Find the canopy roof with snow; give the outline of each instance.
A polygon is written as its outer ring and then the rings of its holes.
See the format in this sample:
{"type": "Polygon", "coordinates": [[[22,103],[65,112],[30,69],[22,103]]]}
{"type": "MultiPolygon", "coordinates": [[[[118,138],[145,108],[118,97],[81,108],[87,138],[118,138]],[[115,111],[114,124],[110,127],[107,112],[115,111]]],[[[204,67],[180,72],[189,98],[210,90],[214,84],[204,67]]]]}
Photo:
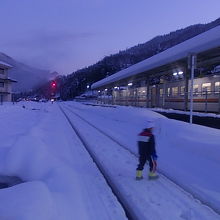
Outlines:
{"type": "Polygon", "coordinates": [[[110,76],[95,83],[91,87],[92,89],[96,89],[106,85],[135,75],[141,73],[148,71],[166,64],[174,62],[187,57],[191,53],[196,53],[196,54],[204,52],[210,50],[214,48],[220,47],[220,26],[218,26],[208,31],[194,37],[179,44],[160,53],[142,61],[138,63],[120,71],[110,76]]]}
{"type": "Polygon", "coordinates": [[[0,66],[2,66],[6,68],[11,68],[14,67],[9,64],[2,61],[0,61],[0,66]]]}

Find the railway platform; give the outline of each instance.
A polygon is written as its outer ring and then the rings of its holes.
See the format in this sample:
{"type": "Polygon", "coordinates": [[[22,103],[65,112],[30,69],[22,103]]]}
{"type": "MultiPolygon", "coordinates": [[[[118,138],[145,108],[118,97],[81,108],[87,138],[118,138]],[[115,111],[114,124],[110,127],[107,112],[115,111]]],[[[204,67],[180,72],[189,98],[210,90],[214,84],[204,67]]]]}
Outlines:
{"type": "MultiPolygon", "coordinates": [[[[216,117],[206,116],[202,116],[194,115],[193,118],[193,123],[196,124],[201,125],[218,129],[220,129],[220,118],[216,117]]],[[[168,112],[154,111],[165,116],[169,118],[186,122],[189,122],[190,120],[190,115],[170,112],[170,113],[168,112]]]]}

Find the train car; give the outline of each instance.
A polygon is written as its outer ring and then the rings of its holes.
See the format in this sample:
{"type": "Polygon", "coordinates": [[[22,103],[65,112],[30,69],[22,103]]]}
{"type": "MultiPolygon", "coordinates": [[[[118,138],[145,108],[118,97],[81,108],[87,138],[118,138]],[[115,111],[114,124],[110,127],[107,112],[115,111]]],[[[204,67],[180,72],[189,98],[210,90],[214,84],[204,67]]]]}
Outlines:
{"type": "MultiPolygon", "coordinates": [[[[199,78],[194,79],[193,88],[193,108],[195,111],[214,112],[220,112],[220,76],[210,76],[199,78]]],[[[168,108],[184,110],[185,92],[185,81],[180,81],[178,82],[171,82],[164,85],[158,85],[157,90],[158,97],[156,96],[156,100],[151,102],[151,106],[154,107],[168,108]]],[[[187,95],[188,97],[188,110],[189,108],[190,91],[187,95]]],[[[190,79],[188,83],[188,88],[190,88],[190,79]]],[[[152,94],[152,99],[155,99],[155,98],[152,94]]]]}
{"type": "MultiPolygon", "coordinates": [[[[117,87],[111,91],[110,91],[109,95],[111,99],[108,98],[106,102],[103,99],[103,103],[109,103],[118,105],[135,106],[142,107],[159,108],[172,109],[185,110],[185,102],[186,96],[188,100],[188,104],[187,108],[189,109],[190,101],[190,91],[188,94],[185,94],[185,80],[180,80],[178,81],[172,81],[160,84],[150,85],[148,89],[147,86],[136,87],[117,87]]],[[[210,112],[220,112],[220,75],[211,75],[206,77],[194,78],[193,89],[193,108],[195,111],[210,112]]],[[[188,84],[189,92],[190,90],[191,80],[189,80],[188,84]]]]}

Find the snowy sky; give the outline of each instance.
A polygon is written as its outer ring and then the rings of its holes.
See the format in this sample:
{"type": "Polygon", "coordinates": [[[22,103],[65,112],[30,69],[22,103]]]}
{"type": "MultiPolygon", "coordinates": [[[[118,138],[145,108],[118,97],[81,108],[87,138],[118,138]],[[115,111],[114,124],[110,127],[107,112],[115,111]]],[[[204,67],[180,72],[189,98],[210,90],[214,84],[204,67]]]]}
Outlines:
{"type": "Polygon", "coordinates": [[[68,74],[76,70],[93,64],[107,55],[113,54],[130,47],[134,46],[139,43],[143,43],[158,35],[165,34],[193,24],[211,22],[219,17],[220,0],[196,0],[192,1],[188,0],[182,1],[170,0],[166,1],[162,0],[152,1],[140,0],[136,1],[132,0],[61,0],[40,0],[36,1],[24,0],[1,0],[0,27],[1,27],[0,42],[0,51],[18,60],[30,65],[57,71],[63,74],[68,74]]]}

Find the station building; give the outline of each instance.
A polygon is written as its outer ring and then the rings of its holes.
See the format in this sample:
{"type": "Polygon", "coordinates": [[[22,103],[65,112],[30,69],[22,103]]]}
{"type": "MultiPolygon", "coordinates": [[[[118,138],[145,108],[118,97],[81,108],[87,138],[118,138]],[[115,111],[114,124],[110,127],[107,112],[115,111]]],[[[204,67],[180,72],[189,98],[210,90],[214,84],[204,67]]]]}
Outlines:
{"type": "Polygon", "coordinates": [[[203,33],[181,43],[164,51],[138,63],[120,71],[99,81],[92,84],[91,89],[99,91],[99,101],[103,103],[123,105],[130,105],[144,107],[149,107],[170,108],[184,110],[189,110],[190,88],[192,88],[193,99],[194,103],[194,109],[200,111],[220,112],[220,25],[203,33]],[[192,87],[191,84],[191,77],[192,71],[191,58],[195,56],[195,68],[193,71],[194,78],[192,87]]]}
{"type": "Polygon", "coordinates": [[[16,82],[15,80],[9,79],[8,74],[8,70],[13,67],[12,66],[4,62],[0,61],[0,103],[4,102],[8,102],[12,101],[12,83],[16,82]]]}

